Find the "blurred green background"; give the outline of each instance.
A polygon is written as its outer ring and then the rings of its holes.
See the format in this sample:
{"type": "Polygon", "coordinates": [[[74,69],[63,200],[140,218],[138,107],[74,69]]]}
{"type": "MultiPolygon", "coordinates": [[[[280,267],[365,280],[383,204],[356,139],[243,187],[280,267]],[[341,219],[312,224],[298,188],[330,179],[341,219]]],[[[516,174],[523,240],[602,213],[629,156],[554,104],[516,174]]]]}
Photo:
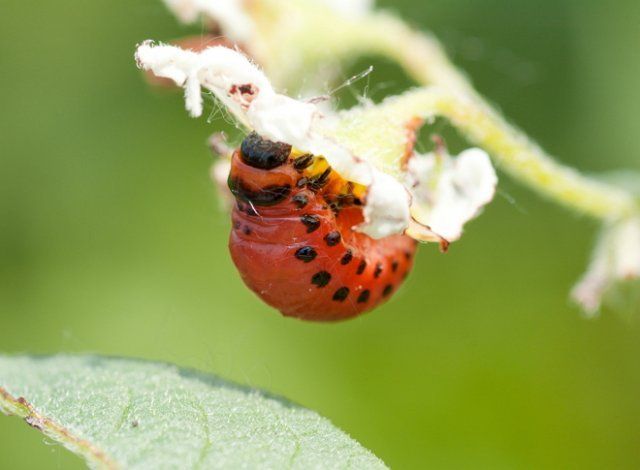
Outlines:
{"type": "MultiPolygon", "coordinates": [[[[395,468],[638,468],[640,464],[640,325],[613,315],[586,321],[568,301],[568,291],[585,267],[598,226],[552,205],[502,177],[500,195],[446,256],[432,246],[421,247],[414,274],[393,301],[371,314],[340,324],[320,325],[282,318],[243,287],[226,250],[229,219],[220,209],[208,173],[211,160],[204,143],[208,135],[226,124],[188,118],[180,94],[149,90],[132,61],[134,44],[148,38],[169,40],[201,29],[180,27],[157,0],[64,1],[0,0],[0,351],[42,353],[73,351],[144,357],[193,367],[281,394],[328,417],[395,468]]],[[[484,94],[548,150],[585,171],[604,171],[621,167],[639,168],[640,62],[640,3],[636,0],[601,1],[539,0],[388,0],[381,3],[435,33],[484,94]]],[[[0,419],[0,468],[80,468],[80,462],[13,417],[0,419]]],[[[345,76],[370,62],[380,66],[369,79],[376,98],[409,85],[398,70],[373,58],[345,69],[345,76]]]]}

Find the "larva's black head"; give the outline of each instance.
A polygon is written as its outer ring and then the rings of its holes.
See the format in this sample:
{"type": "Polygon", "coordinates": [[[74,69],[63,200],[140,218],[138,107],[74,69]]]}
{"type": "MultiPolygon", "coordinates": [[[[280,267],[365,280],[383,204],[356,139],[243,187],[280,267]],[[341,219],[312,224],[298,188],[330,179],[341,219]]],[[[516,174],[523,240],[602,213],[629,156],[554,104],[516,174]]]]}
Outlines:
{"type": "Polygon", "coordinates": [[[275,142],[265,139],[253,131],[243,141],[241,145],[241,157],[243,162],[255,168],[269,170],[278,167],[286,162],[291,152],[291,146],[285,143],[279,142],[275,142]]]}

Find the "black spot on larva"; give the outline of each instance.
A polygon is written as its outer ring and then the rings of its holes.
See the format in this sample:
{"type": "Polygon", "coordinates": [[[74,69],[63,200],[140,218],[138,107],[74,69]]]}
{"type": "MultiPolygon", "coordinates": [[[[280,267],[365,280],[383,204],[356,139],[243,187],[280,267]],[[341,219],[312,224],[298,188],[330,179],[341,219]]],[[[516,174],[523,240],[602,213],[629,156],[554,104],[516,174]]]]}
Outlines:
{"type": "Polygon", "coordinates": [[[297,250],[295,254],[295,257],[300,260],[307,263],[312,261],[317,257],[317,252],[313,248],[309,246],[305,246],[297,250]]]}
{"type": "Polygon", "coordinates": [[[412,257],[412,253],[408,251],[406,251],[404,252],[405,258],[407,261],[411,260],[412,257]]]}
{"type": "Polygon", "coordinates": [[[327,168],[324,172],[316,176],[309,178],[307,185],[311,190],[315,191],[319,190],[327,184],[331,171],[331,168],[327,168]]]}
{"type": "Polygon", "coordinates": [[[313,160],[313,155],[309,154],[305,154],[293,160],[293,166],[295,170],[300,171],[304,170],[310,166],[313,160]]]}
{"type": "Polygon", "coordinates": [[[349,288],[347,287],[341,287],[334,293],[333,298],[334,301],[338,301],[342,302],[343,301],[348,297],[349,293],[349,288]]]}
{"type": "Polygon", "coordinates": [[[329,207],[335,215],[336,217],[339,215],[341,208],[342,207],[338,204],[334,202],[333,202],[329,204],[329,207]]]}
{"type": "Polygon", "coordinates": [[[325,235],[324,239],[327,245],[331,247],[336,245],[340,242],[341,238],[340,232],[336,231],[332,231],[325,235]]]}
{"type": "Polygon", "coordinates": [[[385,297],[389,295],[390,295],[393,290],[393,286],[389,284],[390,285],[386,285],[383,291],[382,295],[385,297]]]}
{"type": "Polygon", "coordinates": [[[250,227],[245,225],[243,228],[243,233],[248,236],[249,234],[250,236],[252,232],[250,228],[250,227]]]}
{"type": "Polygon", "coordinates": [[[361,274],[363,273],[367,266],[367,264],[365,260],[362,260],[359,264],[357,269],[356,274],[360,275],[361,274]]]}
{"type": "Polygon", "coordinates": [[[303,224],[307,227],[307,233],[312,233],[320,227],[320,217],[316,215],[308,214],[304,214],[300,219],[303,224]]]}
{"type": "Polygon", "coordinates": [[[300,209],[304,208],[308,203],[308,199],[306,195],[300,193],[293,196],[292,200],[295,205],[300,209]]]}
{"type": "Polygon", "coordinates": [[[393,260],[391,264],[392,271],[395,272],[397,271],[399,264],[397,260],[393,260]]]}
{"type": "Polygon", "coordinates": [[[254,207],[252,205],[249,205],[245,206],[245,213],[249,216],[258,216],[258,214],[254,207]]]}
{"type": "Polygon", "coordinates": [[[237,201],[237,207],[238,211],[243,212],[250,216],[254,216],[258,214],[257,213],[251,205],[246,204],[239,201],[237,201]]]}
{"type": "Polygon", "coordinates": [[[364,303],[368,301],[370,297],[370,292],[369,290],[365,290],[361,292],[357,299],[357,302],[360,303],[364,303]]]}
{"type": "Polygon", "coordinates": [[[354,204],[354,196],[351,194],[345,194],[343,195],[338,195],[336,198],[336,203],[339,208],[345,207],[346,206],[350,206],[354,204]]]}
{"type": "Polygon", "coordinates": [[[256,191],[250,189],[245,186],[241,179],[237,178],[230,178],[228,181],[229,188],[235,197],[257,206],[269,206],[277,204],[289,196],[291,189],[290,185],[272,185],[266,186],[256,191]]]}
{"type": "Polygon", "coordinates": [[[233,228],[237,230],[238,229],[240,229],[241,225],[242,224],[238,221],[234,221],[233,224],[233,228]]]}
{"type": "Polygon", "coordinates": [[[374,274],[374,278],[379,278],[383,270],[383,267],[381,263],[377,263],[375,267],[374,274]]]}
{"type": "Polygon", "coordinates": [[[320,288],[325,286],[329,283],[331,279],[331,275],[329,272],[325,271],[319,271],[312,276],[311,283],[315,285],[320,288]]]}
{"type": "Polygon", "coordinates": [[[341,264],[344,265],[350,263],[353,258],[353,255],[351,250],[347,250],[346,252],[341,259],[341,264]]]}
{"type": "Polygon", "coordinates": [[[275,168],[285,163],[287,160],[291,151],[291,145],[281,142],[274,142],[264,138],[252,131],[243,141],[241,145],[241,157],[243,162],[255,168],[263,169],[267,170],[275,168]]]}

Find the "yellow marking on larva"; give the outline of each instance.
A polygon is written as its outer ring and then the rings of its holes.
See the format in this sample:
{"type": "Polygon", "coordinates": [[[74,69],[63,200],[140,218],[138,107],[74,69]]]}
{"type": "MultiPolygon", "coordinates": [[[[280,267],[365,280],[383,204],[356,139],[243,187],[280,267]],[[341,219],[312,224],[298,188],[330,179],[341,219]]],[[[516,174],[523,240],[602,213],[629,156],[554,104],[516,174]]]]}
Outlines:
{"type": "MultiPolygon", "coordinates": [[[[324,186],[324,191],[338,197],[345,196],[351,196],[362,201],[366,195],[367,190],[366,186],[349,181],[343,178],[335,171],[330,172],[327,183],[324,186]]],[[[323,174],[326,170],[331,168],[327,160],[321,156],[314,156],[311,164],[302,172],[302,176],[310,180],[323,174]]],[[[290,160],[292,161],[308,153],[293,148],[290,155],[290,160]]]]}

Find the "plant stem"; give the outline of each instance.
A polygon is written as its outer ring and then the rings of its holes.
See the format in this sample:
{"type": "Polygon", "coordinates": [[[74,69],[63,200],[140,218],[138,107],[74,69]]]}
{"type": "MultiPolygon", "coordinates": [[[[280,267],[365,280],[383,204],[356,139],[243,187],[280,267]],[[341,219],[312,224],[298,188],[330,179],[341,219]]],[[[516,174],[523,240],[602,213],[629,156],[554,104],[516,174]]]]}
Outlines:
{"type": "Polygon", "coordinates": [[[27,424],[40,431],[48,437],[61,444],[72,452],[81,456],[89,463],[92,468],[108,470],[114,470],[120,467],[108,457],[103,450],[100,449],[92,443],[79,437],[69,430],[53,420],[39,413],[33,406],[22,397],[15,398],[0,386],[0,412],[9,415],[14,415],[23,418],[27,424]]]}
{"type": "Polygon", "coordinates": [[[447,118],[475,144],[485,149],[504,170],[540,193],[565,206],[602,220],[614,220],[639,212],[638,203],[630,193],[581,174],[577,171],[557,162],[517,128],[510,124],[477,93],[469,82],[449,60],[438,42],[430,36],[412,29],[400,20],[388,14],[381,13],[372,15],[360,23],[356,31],[349,31],[350,38],[357,37],[360,52],[377,53],[393,60],[403,67],[410,76],[422,85],[436,85],[415,90],[397,98],[395,105],[414,108],[416,115],[439,115],[447,118]]]}

